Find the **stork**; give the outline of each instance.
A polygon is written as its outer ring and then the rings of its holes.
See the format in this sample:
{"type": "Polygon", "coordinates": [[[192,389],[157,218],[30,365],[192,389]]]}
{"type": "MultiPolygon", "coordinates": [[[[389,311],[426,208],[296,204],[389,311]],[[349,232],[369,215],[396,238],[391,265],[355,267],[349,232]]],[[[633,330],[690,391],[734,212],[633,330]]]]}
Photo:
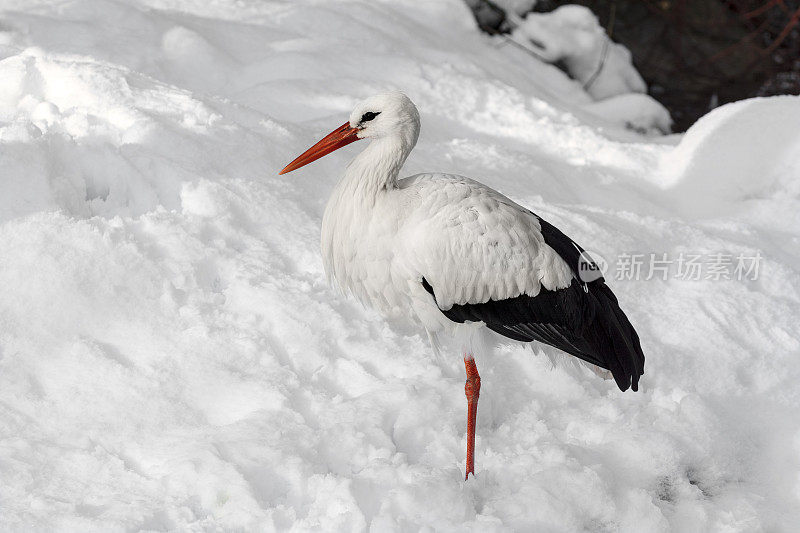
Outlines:
{"type": "Polygon", "coordinates": [[[579,265],[588,261],[584,249],[542,218],[489,187],[465,177],[439,173],[420,174],[398,180],[399,172],[417,141],[421,124],[417,108],[404,93],[390,92],[368,98],[357,105],[347,121],[286,166],[279,174],[289,173],[357,140],[368,139],[370,143],[348,166],[328,202],[322,222],[321,251],[326,274],[347,293],[389,315],[404,314],[420,323],[432,337],[450,333],[461,339],[466,372],[467,424],[466,481],[474,471],[475,428],[481,383],[470,338],[485,328],[517,342],[543,342],[611,373],[621,391],[638,389],[638,379],[643,373],[644,357],[637,334],[600,274],[586,282],[579,265]]]}

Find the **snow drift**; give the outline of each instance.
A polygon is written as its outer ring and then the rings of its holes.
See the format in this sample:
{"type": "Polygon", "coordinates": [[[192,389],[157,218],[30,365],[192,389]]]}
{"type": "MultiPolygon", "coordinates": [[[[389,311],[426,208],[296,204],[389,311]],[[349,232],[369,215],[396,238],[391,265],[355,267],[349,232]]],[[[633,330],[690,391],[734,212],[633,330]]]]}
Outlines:
{"type": "Polygon", "coordinates": [[[791,531],[800,520],[800,367],[797,190],[797,97],[757,100],[724,107],[698,123],[678,144],[641,138],[581,110],[586,99],[559,70],[512,50],[490,46],[461,2],[191,2],[183,0],[40,2],[13,1],[3,4],[0,49],[0,525],[7,530],[166,530],[249,529],[401,530],[436,529],[591,531],[791,531]],[[318,250],[319,226],[325,199],[357,144],[287,177],[275,175],[294,155],[344,120],[356,100],[389,88],[403,89],[422,113],[422,135],[404,173],[443,170],[478,178],[541,214],[609,263],[608,280],[639,331],[648,361],[639,394],[623,394],[582,367],[558,364],[518,346],[477,355],[484,386],[478,421],[478,477],[463,483],[464,401],[460,353],[438,362],[420,330],[382,318],[339,296],[325,282],[318,250]],[[616,280],[624,254],[761,254],[758,279],[681,279],[674,276],[616,280]]]}

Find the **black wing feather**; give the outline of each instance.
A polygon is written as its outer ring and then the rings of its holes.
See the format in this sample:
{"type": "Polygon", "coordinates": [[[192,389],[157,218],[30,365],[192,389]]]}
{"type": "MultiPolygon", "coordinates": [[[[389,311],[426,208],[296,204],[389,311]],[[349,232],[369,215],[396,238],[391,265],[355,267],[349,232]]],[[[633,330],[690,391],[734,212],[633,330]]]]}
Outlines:
{"type": "MultiPolygon", "coordinates": [[[[531,212],[531,214],[539,220],[542,234],[546,243],[569,265],[575,275],[578,275],[581,261],[588,262],[595,270],[599,272],[599,268],[597,266],[585,252],[585,250],[553,225],[531,212]]],[[[601,275],[594,279],[603,280],[601,275]]]]}
{"type": "MultiPolygon", "coordinates": [[[[545,243],[555,250],[570,267],[575,277],[569,287],[556,290],[548,290],[543,287],[537,296],[522,295],[504,300],[492,300],[478,304],[457,304],[441,312],[453,322],[484,322],[488,328],[502,335],[518,341],[529,342],[533,340],[547,344],[595,365],[610,370],[619,388],[624,391],[630,388],[637,391],[639,377],[643,374],[644,358],[638,335],[619,305],[615,296],[601,277],[589,283],[582,283],[578,277],[579,261],[584,250],[551,224],[539,218],[545,243]]],[[[425,289],[436,299],[434,288],[423,277],[422,282],[425,289]]]]}

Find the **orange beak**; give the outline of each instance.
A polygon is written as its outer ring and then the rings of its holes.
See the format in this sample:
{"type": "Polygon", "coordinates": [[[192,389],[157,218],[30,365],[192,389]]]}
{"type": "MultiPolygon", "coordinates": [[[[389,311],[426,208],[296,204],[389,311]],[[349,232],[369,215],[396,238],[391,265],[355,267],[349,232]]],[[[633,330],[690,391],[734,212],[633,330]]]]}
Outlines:
{"type": "Polygon", "coordinates": [[[290,172],[306,165],[340,148],[358,140],[357,134],[359,130],[350,126],[349,122],[347,122],[329,134],[291,162],[284,169],[279,172],[280,175],[290,172]]]}

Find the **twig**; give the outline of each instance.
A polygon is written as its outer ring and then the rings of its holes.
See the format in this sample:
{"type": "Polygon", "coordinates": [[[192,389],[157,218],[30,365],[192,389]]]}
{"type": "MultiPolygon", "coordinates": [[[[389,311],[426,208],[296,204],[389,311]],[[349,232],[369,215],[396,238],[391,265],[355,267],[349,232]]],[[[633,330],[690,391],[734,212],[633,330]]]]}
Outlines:
{"type": "Polygon", "coordinates": [[[586,92],[592,85],[594,83],[604,67],[605,62],[607,57],[610,46],[610,38],[607,37],[604,41],[603,48],[600,60],[598,65],[595,71],[592,75],[583,85],[583,88],[586,92]]]}

